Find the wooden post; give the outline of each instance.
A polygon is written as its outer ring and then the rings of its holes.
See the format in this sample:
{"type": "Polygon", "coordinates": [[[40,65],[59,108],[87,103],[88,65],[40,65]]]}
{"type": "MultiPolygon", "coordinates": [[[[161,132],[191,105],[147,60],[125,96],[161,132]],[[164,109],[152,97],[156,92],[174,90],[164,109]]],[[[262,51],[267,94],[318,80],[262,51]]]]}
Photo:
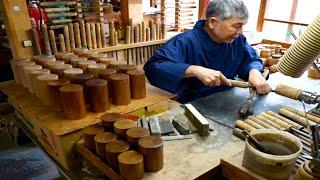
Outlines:
{"type": "Polygon", "coordinates": [[[12,54],[13,58],[17,60],[28,58],[30,58],[34,55],[33,52],[33,47],[24,47],[22,42],[26,40],[31,40],[31,35],[30,37],[29,31],[31,27],[30,19],[28,14],[27,5],[25,0],[1,0],[0,3],[0,7],[6,28],[6,31],[8,35],[10,47],[12,54]]]}
{"type": "Polygon", "coordinates": [[[120,1],[120,5],[122,20],[126,26],[129,25],[129,19],[131,18],[133,22],[133,26],[134,25],[143,21],[142,1],[142,0],[122,0],[120,1]]]}

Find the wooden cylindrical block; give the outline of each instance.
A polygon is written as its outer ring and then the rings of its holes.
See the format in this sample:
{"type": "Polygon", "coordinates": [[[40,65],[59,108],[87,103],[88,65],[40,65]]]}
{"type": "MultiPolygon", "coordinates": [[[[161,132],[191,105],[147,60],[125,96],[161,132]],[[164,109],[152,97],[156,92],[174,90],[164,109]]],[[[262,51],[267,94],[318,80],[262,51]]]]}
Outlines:
{"type": "Polygon", "coordinates": [[[54,61],[56,61],[56,60],[55,56],[43,56],[42,58],[41,56],[38,62],[38,64],[45,67],[47,63],[54,61]]]}
{"type": "Polygon", "coordinates": [[[127,71],[127,75],[128,74],[130,78],[130,82],[131,98],[134,99],[142,99],[146,97],[146,90],[145,75],[144,71],[138,70],[129,70],[131,71],[127,71]]]}
{"type": "Polygon", "coordinates": [[[87,112],[86,113],[86,108],[83,90],[83,88],[81,85],[73,84],[68,84],[70,85],[65,85],[59,88],[61,100],[61,104],[66,118],[71,119],[80,119],[86,116],[87,112]]]}
{"type": "Polygon", "coordinates": [[[100,70],[106,69],[106,65],[101,63],[98,63],[94,64],[89,64],[88,67],[88,72],[92,74],[93,74],[94,78],[98,78],[99,75],[98,74],[100,70]]]}
{"type": "Polygon", "coordinates": [[[116,70],[117,71],[118,71],[120,66],[127,65],[127,62],[123,61],[110,61],[109,64],[108,68],[111,68],[116,70]]]}
{"type": "Polygon", "coordinates": [[[44,74],[50,74],[50,70],[46,69],[43,69],[39,70],[35,70],[30,72],[32,84],[31,93],[37,94],[36,95],[40,100],[40,95],[38,90],[39,88],[38,89],[37,77],[44,74]]]}
{"type": "Polygon", "coordinates": [[[77,74],[83,74],[83,70],[79,68],[74,68],[70,69],[64,70],[63,75],[64,73],[64,78],[65,78],[71,81],[73,76],[77,74]]]}
{"type": "Polygon", "coordinates": [[[88,65],[92,64],[96,64],[96,62],[92,60],[88,60],[86,61],[81,61],[78,63],[78,67],[81,68],[85,73],[87,71],[88,67],[88,65]]]}
{"type": "Polygon", "coordinates": [[[54,66],[54,73],[58,75],[60,79],[61,78],[65,78],[63,77],[64,71],[64,70],[71,69],[73,68],[71,64],[61,64],[63,65],[58,65],[54,66]]]}
{"type": "Polygon", "coordinates": [[[97,45],[96,32],[95,23],[90,23],[91,38],[92,42],[92,49],[97,49],[97,45]]]}
{"type": "Polygon", "coordinates": [[[56,42],[55,35],[53,30],[49,30],[49,39],[52,51],[53,55],[54,54],[58,52],[56,42]]]}
{"type": "Polygon", "coordinates": [[[118,157],[120,175],[125,178],[128,179],[142,179],[144,175],[144,156],[139,153],[135,151],[132,150],[121,153],[118,157]]]}
{"type": "Polygon", "coordinates": [[[83,129],[82,131],[84,139],[84,144],[87,148],[91,150],[95,150],[95,142],[94,140],[95,136],[103,132],[104,132],[104,130],[102,126],[95,124],[96,125],[91,125],[84,128],[83,129]]]}
{"type": "Polygon", "coordinates": [[[93,77],[93,75],[88,73],[85,73],[81,74],[77,74],[73,76],[71,82],[75,84],[78,84],[84,86],[86,81],[92,79],[93,77]]]}
{"type": "Polygon", "coordinates": [[[69,32],[70,42],[71,50],[72,52],[74,48],[75,50],[75,40],[74,31],[74,27],[72,23],[69,23],[68,26],[69,32]]]}
{"type": "Polygon", "coordinates": [[[103,112],[110,109],[110,105],[108,91],[108,85],[106,80],[100,79],[92,79],[85,82],[86,90],[88,97],[91,111],[96,112],[103,112]]]}
{"type": "Polygon", "coordinates": [[[72,52],[58,52],[54,54],[55,58],[58,60],[62,60],[62,57],[66,55],[74,55],[74,53],[72,52]]]}
{"type": "Polygon", "coordinates": [[[91,37],[92,39],[90,27],[90,23],[86,23],[86,27],[85,25],[86,29],[86,33],[87,45],[88,50],[91,50],[92,48],[92,41],[91,37]]]}
{"type": "Polygon", "coordinates": [[[66,51],[70,52],[71,50],[70,38],[69,34],[69,30],[68,26],[64,26],[63,30],[64,40],[65,38],[66,51]]]}
{"type": "Polygon", "coordinates": [[[100,34],[101,29],[99,28],[101,28],[101,24],[99,23],[95,23],[96,29],[95,27],[96,31],[96,35],[97,43],[97,48],[102,48],[101,33],[100,34]]]}
{"type": "Polygon", "coordinates": [[[103,58],[107,58],[108,57],[106,53],[94,53],[96,54],[92,54],[90,57],[90,59],[96,61],[96,62],[100,62],[100,59],[103,58]]]}
{"type": "Polygon", "coordinates": [[[63,79],[58,79],[60,80],[55,80],[48,83],[49,88],[49,92],[50,96],[48,98],[49,102],[48,100],[50,106],[57,110],[62,110],[60,98],[60,94],[59,89],[61,86],[69,84],[69,80],[63,79]]]}
{"type": "Polygon", "coordinates": [[[83,20],[80,20],[79,23],[80,27],[80,31],[81,39],[82,47],[87,48],[86,33],[85,24],[83,20]]]}
{"type": "Polygon", "coordinates": [[[103,132],[98,134],[94,137],[96,153],[101,159],[106,159],[106,152],[105,147],[108,143],[115,142],[117,139],[117,135],[116,135],[111,132],[103,132]]]}
{"type": "Polygon", "coordinates": [[[78,57],[76,58],[71,58],[70,62],[71,64],[74,68],[78,67],[78,63],[81,61],[85,61],[88,59],[85,57],[78,57]]]}
{"type": "Polygon", "coordinates": [[[44,42],[45,54],[47,55],[51,55],[51,49],[49,39],[48,33],[47,26],[46,24],[42,24],[41,26],[42,34],[44,42]]]}
{"type": "Polygon", "coordinates": [[[31,65],[35,65],[35,62],[29,61],[23,61],[25,62],[17,63],[16,68],[19,81],[18,85],[19,84],[20,84],[24,86],[25,87],[27,87],[26,76],[25,78],[23,68],[26,66],[31,65]]]}
{"type": "Polygon", "coordinates": [[[49,100],[50,93],[48,83],[54,80],[56,80],[58,79],[58,75],[54,74],[45,74],[37,77],[38,90],[39,92],[40,98],[43,104],[48,105],[50,104],[50,98],[49,100]]]}
{"type": "Polygon", "coordinates": [[[22,74],[20,74],[21,70],[25,65],[25,64],[29,65],[33,65],[36,63],[32,61],[29,60],[31,59],[27,59],[25,60],[20,60],[22,61],[18,60],[20,61],[15,60],[11,63],[13,72],[14,72],[14,76],[17,84],[22,84],[22,74]],[[31,63],[28,63],[29,62],[31,63]]]}
{"type": "Polygon", "coordinates": [[[114,32],[115,30],[114,23],[115,22],[111,21],[109,23],[109,33],[110,37],[109,35],[109,41],[111,46],[114,46],[114,32]]]}
{"type": "Polygon", "coordinates": [[[130,103],[131,102],[130,83],[129,79],[129,75],[125,74],[120,74],[116,73],[109,76],[109,78],[111,85],[111,95],[113,104],[118,105],[126,105],[130,103]]]}
{"type": "Polygon", "coordinates": [[[99,63],[103,63],[104,64],[108,67],[109,67],[110,63],[111,62],[115,61],[115,57],[102,57],[99,59],[99,63]]]}
{"type": "Polygon", "coordinates": [[[63,34],[59,34],[58,36],[60,48],[61,53],[62,52],[66,52],[66,47],[65,43],[64,36],[63,34]]]}
{"type": "Polygon", "coordinates": [[[115,74],[116,72],[116,70],[115,69],[111,69],[110,68],[106,69],[100,70],[98,74],[100,79],[104,79],[108,81],[109,81],[109,78],[111,74],[115,74]]]}
{"type": "Polygon", "coordinates": [[[108,143],[105,147],[106,153],[106,158],[108,165],[112,167],[113,169],[117,170],[119,169],[118,162],[118,156],[119,154],[128,150],[129,150],[130,146],[129,143],[126,142],[121,140],[119,140],[112,142],[108,143]]]}
{"type": "Polygon", "coordinates": [[[117,68],[120,69],[116,72],[126,74],[127,72],[127,71],[131,70],[135,70],[138,68],[134,65],[121,65],[117,68]]]}
{"type": "Polygon", "coordinates": [[[88,51],[84,50],[81,55],[81,57],[87,57],[89,60],[90,58],[93,54],[97,54],[98,52],[96,50],[92,50],[88,51]]]}
{"type": "Polygon", "coordinates": [[[26,81],[27,87],[30,93],[32,93],[33,88],[32,84],[31,75],[30,73],[35,70],[39,70],[42,69],[42,66],[38,65],[28,65],[24,67],[24,74],[26,81]]]}
{"type": "Polygon", "coordinates": [[[116,121],[123,120],[123,116],[121,114],[117,113],[108,113],[104,114],[101,118],[102,125],[105,129],[107,131],[113,132],[114,128],[114,124],[116,121]]]}
{"type": "Polygon", "coordinates": [[[144,160],[145,170],[147,172],[152,172],[161,170],[163,167],[164,160],[163,149],[163,142],[161,138],[157,136],[146,136],[148,137],[141,138],[138,142],[139,147],[138,148],[140,153],[144,156],[144,160]]]}
{"type": "Polygon", "coordinates": [[[88,49],[86,48],[75,48],[73,51],[75,55],[81,56],[84,51],[88,51],[88,49]]]}
{"type": "Polygon", "coordinates": [[[138,143],[139,139],[143,138],[150,135],[150,133],[148,129],[143,127],[134,127],[127,130],[126,134],[127,138],[127,142],[129,142],[132,146],[133,147],[138,147],[138,143]]]}
{"type": "Polygon", "coordinates": [[[81,39],[80,30],[79,23],[74,23],[74,32],[75,38],[76,48],[81,48],[81,39]]]}
{"type": "Polygon", "coordinates": [[[114,130],[115,134],[116,134],[124,138],[126,138],[126,134],[127,130],[129,130],[131,128],[136,127],[136,122],[128,119],[124,119],[122,120],[116,121],[114,124],[114,130]]]}
{"type": "Polygon", "coordinates": [[[132,27],[128,26],[126,28],[126,33],[125,42],[126,44],[130,44],[131,42],[130,43],[131,32],[131,28],[132,27]]]}
{"type": "Polygon", "coordinates": [[[76,58],[79,56],[72,54],[65,54],[67,55],[63,55],[61,59],[62,59],[62,62],[63,60],[66,64],[70,63],[72,58],[76,58]]]}
{"type": "Polygon", "coordinates": [[[66,64],[62,61],[51,61],[53,62],[48,62],[44,67],[48,69],[52,70],[53,73],[54,71],[54,66],[59,65],[61,65],[66,64]]]}
{"type": "Polygon", "coordinates": [[[301,95],[302,89],[299,89],[285,85],[281,84],[279,84],[278,86],[277,84],[276,90],[275,90],[277,94],[279,94],[286,97],[293,99],[298,100],[300,93],[301,95]]]}
{"type": "Polygon", "coordinates": [[[105,47],[106,47],[105,33],[104,27],[102,23],[101,25],[100,31],[101,37],[101,41],[103,49],[105,47]]]}

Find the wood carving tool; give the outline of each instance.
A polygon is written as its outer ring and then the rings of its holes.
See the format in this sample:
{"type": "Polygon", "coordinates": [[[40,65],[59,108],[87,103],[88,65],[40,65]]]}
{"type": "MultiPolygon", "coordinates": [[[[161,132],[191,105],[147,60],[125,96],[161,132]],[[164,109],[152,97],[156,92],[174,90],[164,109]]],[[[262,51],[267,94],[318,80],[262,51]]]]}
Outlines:
{"type": "Polygon", "coordinates": [[[167,141],[180,140],[192,139],[193,137],[193,135],[176,135],[174,136],[161,136],[161,138],[163,141],[167,141]]]}
{"type": "Polygon", "coordinates": [[[208,136],[209,134],[209,122],[196,110],[192,104],[185,104],[186,109],[186,113],[189,118],[191,121],[195,126],[196,127],[199,134],[199,135],[204,136],[208,136]]]}
{"type": "Polygon", "coordinates": [[[236,120],[235,123],[236,127],[239,127],[240,129],[247,130],[249,132],[253,131],[254,130],[256,129],[250,125],[246,123],[241,120],[236,120]]]}
{"type": "Polygon", "coordinates": [[[231,85],[234,87],[245,88],[252,88],[254,87],[247,82],[235,80],[229,80],[231,81],[231,85]]]}

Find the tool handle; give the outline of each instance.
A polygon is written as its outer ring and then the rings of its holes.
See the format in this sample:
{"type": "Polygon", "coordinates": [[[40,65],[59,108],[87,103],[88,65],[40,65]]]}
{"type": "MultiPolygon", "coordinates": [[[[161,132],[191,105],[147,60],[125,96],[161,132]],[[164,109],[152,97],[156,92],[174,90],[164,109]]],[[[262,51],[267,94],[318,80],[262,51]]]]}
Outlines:
{"type": "Polygon", "coordinates": [[[241,120],[237,120],[235,123],[237,127],[241,128],[239,129],[248,130],[246,131],[250,132],[254,130],[256,129],[250,125],[246,123],[241,120]]]}
{"type": "Polygon", "coordinates": [[[302,91],[302,89],[297,89],[286,85],[280,84],[276,86],[275,92],[278,94],[295,100],[299,100],[299,96],[302,91]]]}
{"type": "Polygon", "coordinates": [[[229,80],[231,81],[231,85],[234,87],[245,88],[253,87],[247,82],[246,82],[235,80],[229,80]]]}

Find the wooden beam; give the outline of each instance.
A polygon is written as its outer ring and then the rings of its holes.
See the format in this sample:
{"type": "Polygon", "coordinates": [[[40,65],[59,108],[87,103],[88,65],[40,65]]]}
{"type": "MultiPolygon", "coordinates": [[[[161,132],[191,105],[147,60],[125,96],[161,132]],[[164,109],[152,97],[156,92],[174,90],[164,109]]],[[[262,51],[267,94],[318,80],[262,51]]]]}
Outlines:
{"type": "Polygon", "coordinates": [[[206,7],[207,5],[206,0],[201,0],[199,1],[199,5],[198,18],[199,20],[207,18],[205,16],[206,7]]]}
{"type": "MultiPolygon", "coordinates": [[[[290,21],[294,21],[297,9],[298,0],[293,0],[292,5],[290,16],[290,20],[289,18],[290,21]]],[[[289,25],[288,23],[287,32],[292,31],[293,25],[291,22],[289,25]]],[[[286,39],[286,41],[289,41],[290,40],[290,36],[287,36],[286,39]]]]}
{"type": "Polygon", "coordinates": [[[256,29],[258,32],[262,32],[263,28],[265,13],[266,8],[267,0],[261,0],[260,5],[260,7],[259,12],[257,25],[256,29]]]}
{"type": "Polygon", "coordinates": [[[129,24],[129,19],[132,19],[133,25],[135,25],[142,22],[143,20],[142,2],[142,0],[121,0],[120,2],[121,16],[123,23],[124,21],[125,26],[128,26],[129,24]]]}
{"type": "Polygon", "coordinates": [[[24,47],[23,45],[23,41],[27,40],[31,40],[31,36],[29,32],[30,28],[31,30],[31,25],[26,2],[25,0],[1,0],[0,3],[0,9],[4,18],[4,21],[6,29],[13,58],[17,60],[25,59],[26,58],[31,58],[33,55],[33,47],[24,47]]]}

